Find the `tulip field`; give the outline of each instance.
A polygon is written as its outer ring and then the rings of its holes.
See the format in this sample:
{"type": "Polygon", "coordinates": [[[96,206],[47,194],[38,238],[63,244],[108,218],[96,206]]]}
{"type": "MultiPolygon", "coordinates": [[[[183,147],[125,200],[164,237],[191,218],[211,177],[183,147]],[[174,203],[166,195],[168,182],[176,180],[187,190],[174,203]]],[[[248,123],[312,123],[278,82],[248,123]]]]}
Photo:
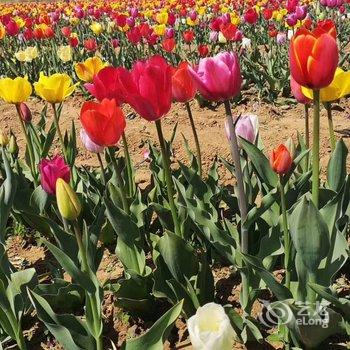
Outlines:
{"type": "Polygon", "coordinates": [[[350,164],[348,156],[350,144],[350,0],[83,0],[67,1],[13,1],[0,3],[0,349],[38,350],[146,350],[179,349],[210,350],[255,349],[321,350],[350,349],[350,164]]]}

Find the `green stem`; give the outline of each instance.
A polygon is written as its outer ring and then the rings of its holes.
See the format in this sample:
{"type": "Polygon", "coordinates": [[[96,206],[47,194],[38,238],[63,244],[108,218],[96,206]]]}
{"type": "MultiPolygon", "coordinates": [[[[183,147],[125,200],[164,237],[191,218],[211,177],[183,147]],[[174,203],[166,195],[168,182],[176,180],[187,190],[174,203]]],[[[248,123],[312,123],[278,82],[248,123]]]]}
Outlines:
{"type": "Polygon", "coordinates": [[[177,235],[181,235],[180,226],[174,199],[175,192],[174,189],[171,174],[170,162],[166,148],[166,144],[164,138],[161,125],[161,120],[155,121],[161,150],[165,179],[167,190],[168,200],[174,225],[174,230],[177,235]]]}
{"type": "MultiPolygon", "coordinates": [[[[310,141],[309,122],[309,106],[308,104],[304,104],[304,112],[305,130],[305,143],[306,149],[309,149],[310,147],[310,141]]],[[[307,154],[305,158],[306,168],[306,172],[309,168],[309,154],[307,154]]]]}
{"type": "Polygon", "coordinates": [[[200,145],[197,132],[194,121],[191,109],[189,102],[186,102],[185,104],[189,119],[193,135],[195,143],[197,156],[198,160],[199,170],[199,175],[202,176],[202,161],[200,145]]]}
{"type": "Polygon", "coordinates": [[[9,310],[6,314],[13,330],[16,338],[15,340],[20,350],[25,350],[27,349],[23,335],[22,329],[20,321],[18,321],[12,311],[13,310],[9,310]]]}
{"type": "Polygon", "coordinates": [[[123,147],[124,149],[124,154],[126,162],[127,175],[128,183],[128,193],[129,197],[132,197],[134,193],[135,189],[135,184],[133,180],[133,176],[132,169],[131,159],[129,151],[128,144],[125,133],[124,131],[122,134],[123,147]]]}
{"type": "Polygon", "coordinates": [[[97,153],[97,156],[100,167],[102,183],[104,185],[106,185],[106,178],[105,171],[102,159],[100,153],[97,153]]]}
{"type": "Polygon", "coordinates": [[[17,113],[19,117],[20,124],[22,129],[22,131],[26,140],[26,143],[28,147],[29,159],[30,165],[30,169],[33,179],[35,187],[38,185],[37,180],[35,165],[35,160],[33,146],[30,138],[25,127],[24,120],[23,122],[22,115],[19,104],[15,105],[17,113]]]}
{"type": "Polygon", "coordinates": [[[328,102],[324,104],[327,111],[327,115],[329,131],[330,143],[332,152],[333,152],[336,146],[336,137],[334,132],[333,121],[332,115],[331,104],[332,103],[328,102]]]}
{"type": "Polygon", "coordinates": [[[284,257],[285,279],[285,285],[289,290],[290,288],[290,262],[289,264],[290,258],[290,237],[288,227],[287,215],[286,200],[285,196],[283,180],[282,176],[280,176],[279,187],[281,202],[282,218],[283,222],[284,242],[284,257]]]}
{"type": "MultiPolygon", "coordinates": [[[[82,271],[86,273],[86,274],[90,274],[91,270],[88,263],[87,253],[84,244],[82,240],[82,235],[79,226],[78,221],[74,219],[73,223],[74,231],[79,250],[80,255],[82,260],[82,271]]],[[[93,317],[93,321],[96,333],[98,333],[102,321],[100,316],[98,302],[95,295],[88,292],[86,292],[86,296],[91,306],[92,315],[93,317]]],[[[95,338],[96,342],[96,350],[102,350],[102,341],[101,337],[97,337],[99,338],[95,338]]]]}
{"type": "Polygon", "coordinates": [[[319,157],[320,139],[319,141],[320,127],[320,90],[313,90],[314,101],[313,122],[313,134],[312,157],[312,199],[317,209],[319,206],[319,174],[320,170],[319,157]]]}
{"type": "MultiPolygon", "coordinates": [[[[231,155],[235,165],[235,173],[237,184],[237,188],[238,192],[237,194],[240,213],[241,219],[241,252],[246,255],[249,251],[248,229],[246,228],[245,223],[247,216],[247,204],[245,191],[243,179],[243,174],[240,159],[238,144],[235,128],[232,117],[232,113],[230,103],[227,99],[224,104],[225,105],[226,117],[229,128],[230,134],[230,143],[231,155]]],[[[247,305],[249,297],[249,282],[248,275],[245,271],[245,266],[242,266],[241,272],[242,284],[242,295],[243,305],[247,305]]],[[[246,310],[243,311],[247,314],[246,310]]]]}
{"type": "Polygon", "coordinates": [[[125,188],[122,177],[121,176],[120,170],[118,167],[115,157],[110,148],[108,148],[108,153],[110,157],[112,164],[114,168],[114,172],[116,176],[117,184],[118,185],[121,198],[124,211],[128,214],[130,213],[130,210],[125,191],[125,188]]]}
{"type": "MultiPolygon", "coordinates": [[[[315,310],[316,304],[316,292],[309,287],[308,300],[309,301],[311,310],[315,310]]],[[[316,273],[314,272],[309,272],[308,278],[308,282],[313,284],[317,283],[316,273]]]]}
{"type": "Polygon", "coordinates": [[[56,129],[61,145],[63,154],[66,161],[66,162],[68,161],[67,156],[67,151],[65,145],[63,136],[61,130],[60,130],[58,113],[57,112],[56,105],[54,104],[52,104],[52,106],[54,114],[54,122],[56,129]]]}

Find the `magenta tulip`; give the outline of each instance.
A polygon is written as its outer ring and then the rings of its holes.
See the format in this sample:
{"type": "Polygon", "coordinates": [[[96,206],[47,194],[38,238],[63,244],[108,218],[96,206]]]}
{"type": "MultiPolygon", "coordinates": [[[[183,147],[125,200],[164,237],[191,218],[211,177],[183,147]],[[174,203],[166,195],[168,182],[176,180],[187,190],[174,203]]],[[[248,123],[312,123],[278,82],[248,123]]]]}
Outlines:
{"type": "Polygon", "coordinates": [[[51,195],[55,195],[56,191],[56,182],[58,178],[62,178],[67,184],[70,180],[70,169],[68,165],[64,161],[63,157],[57,155],[51,159],[43,159],[39,164],[39,168],[41,179],[41,185],[45,192],[51,195]]]}
{"type": "Polygon", "coordinates": [[[240,91],[242,80],[238,58],[236,54],[232,52],[222,52],[213,57],[204,58],[200,60],[199,65],[193,68],[189,67],[189,71],[193,78],[199,92],[206,99],[212,101],[225,101],[237,95],[240,91]]]}

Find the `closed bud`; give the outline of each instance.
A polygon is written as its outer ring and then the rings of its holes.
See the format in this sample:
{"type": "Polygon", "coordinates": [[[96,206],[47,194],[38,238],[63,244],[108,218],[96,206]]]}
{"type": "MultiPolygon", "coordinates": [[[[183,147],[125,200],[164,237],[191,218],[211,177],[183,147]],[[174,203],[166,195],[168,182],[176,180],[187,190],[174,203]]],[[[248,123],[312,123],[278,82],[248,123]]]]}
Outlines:
{"type": "Polygon", "coordinates": [[[27,123],[30,123],[32,119],[32,115],[30,110],[26,103],[23,103],[23,101],[20,105],[20,109],[22,120],[27,123]]]}
{"type": "Polygon", "coordinates": [[[270,158],[270,163],[273,170],[280,175],[283,175],[288,173],[291,168],[292,164],[292,158],[290,153],[286,146],[282,143],[278,148],[272,151],[270,158]]]}
{"type": "Polygon", "coordinates": [[[9,138],[8,137],[5,133],[1,132],[0,133],[0,146],[2,147],[6,147],[9,142],[9,138]]]}
{"type": "Polygon", "coordinates": [[[18,147],[15,135],[13,134],[11,134],[8,147],[8,151],[12,154],[17,155],[18,153],[18,147]]]}
{"type": "Polygon", "coordinates": [[[59,177],[56,182],[56,196],[58,208],[60,213],[63,218],[67,220],[72,221],[78,218],[80,214],[81,210],[81,205],[79,200],[76,194],[69,184],[59,177]]]}

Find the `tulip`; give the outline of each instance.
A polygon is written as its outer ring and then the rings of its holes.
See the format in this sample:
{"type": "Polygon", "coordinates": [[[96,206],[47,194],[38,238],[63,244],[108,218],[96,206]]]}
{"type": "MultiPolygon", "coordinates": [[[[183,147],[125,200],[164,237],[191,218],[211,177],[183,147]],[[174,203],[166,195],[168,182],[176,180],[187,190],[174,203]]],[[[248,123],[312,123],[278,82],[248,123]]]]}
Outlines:
{"type": "Polygon", "coordinates": [[[28,99],[32,92],[32,87],[26,78],[18,77],[14,79],[8,78],[4,78],[0,79],[0,96],[5,102],[13,104],[18,104],[24,102],[28,99]]]}
{"type": "Polygon", "coordinates": [[[82,62],[75,64],[74,68],[77,75],[79,79],[85,82],[91,82],[96,74],[103,69],[106,65],[99,57],[95,56],[93,57],[88,58],[83,62],[82,62]]]}
{"type": "Polygon", "coordinates": [[[124,83],[128,81],[128,85],[124,85],[125,97],[126,102],[132,106],[140,115],[143,118],[149,121],[155,121],[161,118],[169,111],[171,106],[172,93],[171,74],[172,76],[171,68],[161,56],[153,56],[145,61],[138,61],[133,67],[128,77],[126,73],[123,79],[124,83]]]}
{"type": "Polygon", "coordinates": [[[25,123],[30,123],[32,119],[32,115],[30,110],[28,106],[23,102],[19,105],[22,119],[25,123]]]}
{"type": "MultiPolygon", "coordinates": [[[[350,94],[350,71],[345,72],[341,68],[337,68],[333,79],[330,85],[321,89],[320,92],[320,102],[331,102],[339,99],[350,94]]],[[[301,87],[302,94],[308,99],[311,100],[313,99],[313,91],[305,87],[301,87]]]]}
{"type": "Polygon", "coordinates": [[[92,142],[100,146],[107,147],[116,145],[125,129],[126,123],[123,112],[117,105],[115,100],[103,99],[102,102],[98,103],[88,101],[83,104],[80,114],[80,119],[84,129],[92,142]]]}
{"type": "Polygon", "coordinates": [[[193,68],[189,67],[189,71],[191,74],[199,92],[202,94],[205,99],[212,101],[225,101],[235,96],[239,93],[242,81],[238,59],[236,53],[222,52],[213,57],[201,59],[198,66],[193,68]]]}
{"type": "MultiPolygon", "coordinates": [[[[237,136],[237,137],[241,137],[248,141],[252,143],[255,143],[258,134],[259,128],[259,123],[258,118],[256,115],[248,114],[246,115],[242,115],[238,120],[235,127],[235,132],[237,136]]],[[[231,140],[230,132],[228,122],[227,124],[227,120],[225,123],[225,127],[226,135],[229,140],[231,140]]],[[[238,145],[240,145],[239,138],[238,140],[238,145]]]]}
{"type": "Polygon", "coordinates": [[[284,175],[288,173],[291,168],[292,164],[292,159],[289,151],[285,145],[281,144],[278,148],[272,151],[270,158],[270,164],[273,170],[280,175],[284,175]]]}
{"type": "Polygon", "coordinates": [[[18,153],[19,148],[18,147],[17,141],[15,135],[11,133],[11,134],[8,146],[8,151],[12,154],[16,156],[18,153]]]}
{"type": "Polygon", "coordinates": [[[282,45],[286,43],[286,34],[284,33],[278,33],[276,37],[277,44],[282,45]]]}
{"type": "Polygon", "coordinates": [[[84,40],[84,48],[88,51],[96,51],[97,49],[97,43],[95,39],[92,38],[84,40]]]}
{"type": "Polygon", "coordinates": [[[195,315],[194,315],[188,319],[187,323],[190,339],[194,350],[213,350],[217,349],[224,350],[232,350],[236,334],[231,325],[229,317],[226,314],[224,308],[220,305],[212,302],[198,308],[195,315]]]}
{"type": "Polygon", "coordinates": [[[0,145],[1,147],[5,147],[7,146],[9,142],[9,138],[8,137],[5,133],[1,132],[0,133],[0,145]]]}
{"type": "Polygon", "coordinates": [[[313,89],[320,89],[326,87],[332,82],[338,63],[338,50],[336,41],[331,35],[317,28],[312,32],[305,29],[298,30],[291,40],[290,49],[290,66],[291,74],[295,81],[301,85],[313,89]]]}
{"type": "Polygon", "coordinates": [[[75,220],[79,217],[81,210],[81,205],[79,200],[76,194],[69,184],[61,178],[58,178],[56,182],[56,191],[57,205],[62,218],[71,221],[75,220]]]}
{"type": "Polygon", "coordinates": [[[88,83],[83,86],[88,90],[88,92],[95,97],[100,101],[104,99],[115,99],[118,104],[119,105],[125,102],[125,95],[127,90],[124,86],[127,82],[130,77],[129,72],[125,68],[121,67],[116,68],[114,67],[105,67],[96,74],[93,78],[92,83],[88,83]]]}
{"type": "Polygon", "coordinates": [[[92,141],[84,129],[82,128],[80,131],[80,137],[83,144],[85,148],[89,151],[93,153],[102,153],[104,148],[103,147],[103,146],[98,145],[92,141]]]}
{"type": "Polygon", "coordinates": [[[77,85],[77,84],[73,85],[72,80],[67,74],[56,73],[50,76],[46,76],[41,72],[38,82],[34,83],[35,92],[43,99],[52,104],[59,103],[63,102],[65,99],[73,93],[77,85]]]}
{"type": "Polygon", "coordinates": [[[163,40],[162,45],[163,49],[167,52],[169,53],[173,51],[176,45],[176,42],[174,38],[167,38],[163,40]]]}
{"type": "Polygon", "coordinates": [[[208,56],[209,52],[209,49],[207,45],[203,44],[202,44],[198,46],[198,52],[200,56],[200,57],[204,58],[204,57],[208,56]]]}
{"type": "Polygon", "coordinates": [[[309,104],[311,101],[311,99],[309,98],[303,93],[302,86],[295,81],[291,75],[290,79],[290,83],[291,91],[293,95],[298,102],[302,104],[309,104]]]}
{"type": "Polygon", "coordinates": [[[51,159],[43,159],[39,164],[39,168],[41,180],[41,186],[45,192],[51,195],[55,195],[56,191],[56,182],[58,178],[62,178],[66,182],[70,182],[70,169],[61,156],[58,155],[51,159]]]}
{"type": "Polygon", "coordinates": [[[249,8],[244,14],[244,18],[245,22],[249,23],[250,24],[254,24],[256,23],[258,19],[258,15],[254,8],[249,8]]]}
{"type": "Polygon", "coordinates": [[[184,103],[188,102],[193,99],[196,93],[196,87],[189,72],[189,65],[187,62],[183,62],[173,71],[172,80],[172,94],[173,100],[179,102],[184,103]]]}

